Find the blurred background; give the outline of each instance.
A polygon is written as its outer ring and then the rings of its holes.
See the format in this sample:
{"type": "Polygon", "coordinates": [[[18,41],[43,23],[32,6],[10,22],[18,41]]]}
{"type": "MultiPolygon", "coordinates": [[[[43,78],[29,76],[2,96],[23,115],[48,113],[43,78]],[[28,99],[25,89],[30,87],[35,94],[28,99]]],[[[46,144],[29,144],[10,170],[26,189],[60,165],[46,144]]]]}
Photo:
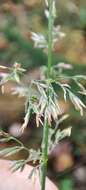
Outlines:
{"type": "MultiPolygon", "coordinates": [[[[45,5],[43,0],[0,0],[0,65],[7,66],[13,66],[14,62],[22,63],[21,66],[27,70],[27,71],[23,79],[26,84],[28,83],[28,80],[40,77],[40,71],[39,67],[46,64],[47,60],[46,54],[41,50],[34,47],[32,42],[30,38],[30,31],[38,32],[46,34],[47,30],[47,20],[44,14],[45,5]]],[[[65,105],[63,101],[60,101],[64,108],[64,113],[69,113],[70,117],[62,124],[58,127],[62,129],[72,125],[72,134],[70,138],[66,138],[62,140],[52,153],[49,159],[48,168],[48,176],[58,185],[60,190],[86,190],[86,112],[82,118],[72,107],[71,108],[69,102],[65,105]]],[[[58,64],[56,63],[63,62],[68,63],[73,65],[74,69],[70,71],[70,74],[86,74],[86,0],[56,0],[57,12],[57,18],[55,22],[56,25],[61,25],[61,30],[67,35],[55,45],[55,49],[53,53],[53,64],[58,64]]],[[[32,147],[36,148],[40,146],[42,135],[42,128],[36,128],[35,118],[30,121],[27,128],[23,134],[17,133],[21,126],[23,122],[24,116],[24,98],[20,98],[15,95],[12,97],[10,88],[13,87],[17,84],[10,82],[5,84],[4,94],[3,96],[0,88],[0,128],[20,139],[28,147],[32,147]]],[[[27,156],[23,153],[24,154],[17,154],[9,159],[19,159],[27,156]]],[[[7,146],[5,142],[5,144],[0,144],[1,147],[7,146]]],[[[0,70],[0,77],[2,77],[2,70],[0,70]]],[[[86,98],[83,96],[83,101],[86,102],[86,98]]],[[[73,89],[76,87],[72,84],[73,89]]]]}

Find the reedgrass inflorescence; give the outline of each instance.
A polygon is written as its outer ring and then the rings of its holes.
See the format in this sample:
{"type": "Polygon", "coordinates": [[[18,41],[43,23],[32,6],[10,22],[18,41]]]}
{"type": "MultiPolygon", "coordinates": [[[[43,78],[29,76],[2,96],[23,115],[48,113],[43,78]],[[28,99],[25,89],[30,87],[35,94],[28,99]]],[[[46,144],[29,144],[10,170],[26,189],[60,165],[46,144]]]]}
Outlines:
{"type": "Polygon", "coordinates": [[[86,76],[80,75],[72,76],[64,74],[66,69],[73,69],[71,65],[64,63],[60,63],[56,65],[53,65],[52,54],[55,43],[66,35],[60,31],[60,26],[54,26],[54,22],[56,17],[56,9],[55,0],[45,0],[45,4],[46,8],[44,12],[46,17],[48,21],[48,33],[46,37],[43,34],[31,32],[31,38],[34,43],[34,47],[38,48],[42,48],[46,53],[48,58],[48,62],[42,71],[43,78],[39,80],[31,80],[29,86],[24,87],[19,77],[24,70],[20,66],[20,65],[16,63],[13,68],[9,68],[10,73],[2,79],[1,83],[2,87],[6,81],[11,80],[16,80],[20,87],[13,90],[13,94],[18,94],[26,97],[25,108],[25,115],[24,122],[22,126],[22,132],[27,126],[31,115],[35,114],[36,122],[37,127],[43,126],[43,136],[42,143],[40,149],[36,150],[26,148],[19,140],[7,134],[2,131],[0,133],[1,138],[0,139],[1,142],[8,142],[11,140],[15,141],[19,145],[17,146],[11,147],[3,149],[0,149],[0,154],[4,156],[8,156],[17,152],[24,150],[29,154],[26,160],[20,160],[15,162],[12,167],[13,171],[15,171],[20,168],[21,170],[24,168],[25,164],[31,161],[34,163],[39,160],[38,166],[34,167],[29,177],[30,179],[36,170],[39,170],[40,180],[41,186],[41,190],[45,190],[45,186],[47,170],[47,164],[49,155],[60,140],[66,136],[70,136],[71,132],[71,126],[62,131],[58,129],[58,125],[66,119],[67,119],[68,115],[63,115],[63,111],[62,107],[59,103],[60,96],[59,98],[58,87],[62,90],[65,103],[69,98],[73,105],[74,105],[75,109],[79,111],[82,116],[83,114],[83,109],[86,107],[79,97],[72,90],[70,81],[72,81],[78,86],[79,90],[77,93],[81,94],[86,95],[86,90],[81,81],[86,80],[86,76]],[[56,127],[52,128],[52,120],[55,124],[56,127]]]}

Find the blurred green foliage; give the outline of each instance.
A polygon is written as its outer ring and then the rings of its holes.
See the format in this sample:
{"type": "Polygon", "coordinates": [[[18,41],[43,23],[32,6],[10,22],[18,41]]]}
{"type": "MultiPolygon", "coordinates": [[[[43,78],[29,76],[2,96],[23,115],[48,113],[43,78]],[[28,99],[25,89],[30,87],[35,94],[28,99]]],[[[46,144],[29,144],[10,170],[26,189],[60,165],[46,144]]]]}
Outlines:
{"type": "Polygon", "coordinates": [[[72,179],[68,178],[65,178],[65,179],[61,181],[60,186],[60,190],[73,190],[73,183],[72,179]]]}

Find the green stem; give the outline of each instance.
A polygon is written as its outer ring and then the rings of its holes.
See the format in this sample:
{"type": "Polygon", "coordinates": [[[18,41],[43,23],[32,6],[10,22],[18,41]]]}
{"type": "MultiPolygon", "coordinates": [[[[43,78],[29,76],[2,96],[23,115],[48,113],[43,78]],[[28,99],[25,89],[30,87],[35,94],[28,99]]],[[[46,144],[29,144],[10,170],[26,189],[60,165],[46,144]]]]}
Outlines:
{"type": "MultiPolygon", "coordinates": [[[[42,149],[42,153],[41,168],[41,190],[45,190],[46,176],[47,172],[47,168],[48,154],[48,136],[49,132],[48,119],[46,119],[44,123],[43,130],[43,136],[42,149]]],[[[48,68],[47,75],[48,79],[50,77],[52,62],[52,39],[53,41],[52,37],[53,23],[54,21],[52,13],[53,5],[53,0],[49,0],[49,13],[48,28],[48,62],[47,66],[48,68]]],[[[48,90],[48,98],[49,96],[49,88],[48,90]]]]}
{"type": "Polygon", "coordinates": [[[46,178],[47,168],[48,154],[48,132],[49,126],[48,125],[48,121],[45,121],[43,131],[43,136],[42,149],[42,153],[41,168],[41,190],[45,190],[45,186],[46,178]]]}
{"type": "Polygon", "coordinates": [[[49,14],[48,27],[48,68],[47,77],[49,78],[51,72],[52,60],[52,42],[53,38],[52,35],[53,25],[53,21],[54,21],[52,13],[53,5],[53,0],[49,0],[49,14]]]}

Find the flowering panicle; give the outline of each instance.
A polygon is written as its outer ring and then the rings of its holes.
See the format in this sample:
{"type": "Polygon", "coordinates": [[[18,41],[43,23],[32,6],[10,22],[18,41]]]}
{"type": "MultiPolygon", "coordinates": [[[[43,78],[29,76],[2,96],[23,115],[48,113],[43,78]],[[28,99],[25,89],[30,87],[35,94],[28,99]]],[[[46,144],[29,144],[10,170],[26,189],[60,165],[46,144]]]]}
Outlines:
{"type": "MultiPolygon", "coordinates": [[[[39,161],[39,165],[34,168],[31,173],[29,179],[35,171],[39,168],[39,173],[41,173],[40,177],[41,185],[41,189],[44,190],[45,188],[45,184],[46,172],[48,156],[55,147],[59,141],[66,136],[70,137],[71,131],[71,126],[64,130],[58,130],[58,125],[66,119],[69,115],[63,115],[63,110],[59,104],[60,96],[57,90],[59,86],[62,91],[64,96],[64,101],[66,102],[68,97],[76,109],[83,115],[83,109],[86,107],[79,97],[77,97],[75,93],[72,92],[71,88],[70,81],[73,81],[80,89],[79,93],[86,95],[86,89],[79,80],[86,80],[86,76],[80,75],[73,76],[69,76],[65,74],[65,69],[72,69],[71,65],[63,63],[59,63],[58,65],[52,66],[52,51],[56,42],[61,38],[66,37],[64,33],[60,31],[60,26],[54,26],[54,22],[56,17],[56,9],[55,0],[45,0],[46,9],[45,10],[45,15],[48,21],[49,30],[48,31],[48,36],[39,33],[31,32],[31,38],[34,43],[34,47],[38,48],[47,49],[48,55],[48,64],[44,72],[44,80],[31,80],[30,85],[25,87],[20,81],[20,75],[25,71],[19,66],[21,64],[15,63],[13,67],[8,69],[4,67],[2,68],[8,70],[7,74],[1,81],[1,85],[2,85],[9,80],[14,80],[18,83],[18,87],[12,88],[12,94],[19,94],[19,96],[26,96],[25,109],[25,113],[24,122],[22,126],[22,132],[27,126],[29,121],[32,113],[33,115],[34,113],[37,127],[41,125],[43,126],[43,135],[42,144],[40,149],[36,150],[29,149],[22,144],[19,140],[1,131],[0,134],[0,142],[8,142],[13,139],[19,145],[13,147],[5,148],[4,150],[0,149],[0,154],[4,156],[9,156],[23,150],[27,151],[28,155],[27,159],[19,160],[14,163],[12,167],[13,171],[15,171],[19,169],[23,170],[26,163],[31,162],[36,163],[36,161],[39,161]],[[55,124],[54,128],[48,127],[52,125],[53,119],[55,124]]],[[[2,90],[4,93],[4,89],[2,86],[2,90]]]]}
{"type": "MultiPolygon", "coordinates": [[[[55,0],[53,0],[52,5],[52,16],[54,20],[56,17],[56,5],[55,0]]],[[[46,1],[48,0],[45,0],[46,7],[45,11],[45,15],[48,20],[50,15],[49,10],[49,4],[50,2],[46,1]]]]}
{"type": "Polygon", "coordinates": [[[31,38],[34,42],[34,47],[37,48],[35,47],[40,48],[44,48],[42,49],[48,48],[47,41],[44,35],[35,33],[33,32],[31,32],[31,38]]]}
{"type": "MultiPolygon", "coordinates": [[[[48,50],[48,43],[47,36],[44,36],[43,34],[31,32],[31,38],[34,42],[34,46],[35,48],[39,48],[46,49],[47,48],[48,50]]],[[[53,49],[53,48],[56,42],[57,42],[64,37],[65,37],[65,34],[59,30],[62,28],[59,26],[57,26],[53,28],[52,35],[52,51],[53,49]]]]}
{"type": "MultiPolygon", "coordinates": [[[[47,48],[48,50],[48,40],[47,36],[44,35],[39,33],[31,32],[31,38],[34,42],[34,47],[39,48],[45,49],[47,48]]],[[[65,35],[62,31],[61,33],[61,27],[59,26],[53,26],[52,33],[52,50],[53,48],[55,43],[62,38],[66,36],[65,35]]],[[[56,9],[55,0],[53,0],[52,9],[52,16],[53,24],[56,17],[56,9]]],[[[49,4],[48,0],[45,0],[46,8],[44,12],[47,19],[49,19],[49,4]]]]}

